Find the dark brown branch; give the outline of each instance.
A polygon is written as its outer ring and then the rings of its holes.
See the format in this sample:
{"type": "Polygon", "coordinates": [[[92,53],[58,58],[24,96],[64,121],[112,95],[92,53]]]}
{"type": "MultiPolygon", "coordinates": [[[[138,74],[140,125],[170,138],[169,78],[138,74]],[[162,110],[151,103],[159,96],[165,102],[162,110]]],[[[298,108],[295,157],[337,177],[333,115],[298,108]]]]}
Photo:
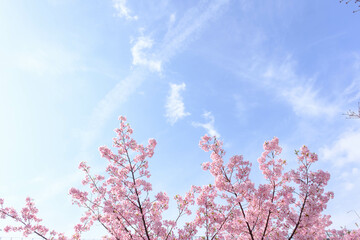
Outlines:
{"type": "MultiPolygon", "coordinates": [[[[144,213],[142,207],[139,194],[136,187],[135,188],[135,193],[137,197],[138,207],[140,211],[141,215],[142,221],[147,239],[150,240],[149,231],[148,233],[147,225],[145,219],[144,213]]],[[[130,157],[127,149],[125,149],[127,158],[130,165],[130,169],[132,176],[132,178],[134,186],[136,186],[134,171],[133,166],[132,166],[130,157]]]]}
{"type": "MultiPolygon", "coordinates": [[[[27,224],[23,221],[21,219],[17,218],[16,217],[9,214],[1,209],[0,208],[0,212],[8,216],[9,217],[10,217],[17,221],[21,223],[25,226],[27,225],[29,224],[27,224]]],[[[47,238],[41,234],[36,231],[33,231],[33,233],[34,233],[42,238],[46,240],[48,240],[48,238],[47,238]]]]}

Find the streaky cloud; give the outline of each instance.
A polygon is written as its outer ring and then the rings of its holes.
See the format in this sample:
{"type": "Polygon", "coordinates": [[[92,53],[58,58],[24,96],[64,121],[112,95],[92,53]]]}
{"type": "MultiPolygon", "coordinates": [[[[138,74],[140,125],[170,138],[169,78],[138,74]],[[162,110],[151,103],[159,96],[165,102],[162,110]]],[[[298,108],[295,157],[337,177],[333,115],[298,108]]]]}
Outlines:
{"type": "Polygon", "coordinates": [[[162,69],[162,65],[167,62],[178,53],[182,51],[189,43],[197,39],[202,29],[213,19],[220,15],[222,9],[230,0],[219,0],[215,1],[212,1],[208,4],[201,2],[187,11],[182,18],[179,19],[175,25],[176,18],[174,13],[170,15],[170,20],[168,20],[168,29],[163,38],[156,41],[158,47],[150,51],[153,45],[154,40],[148,36],[140,36],[132,48],[133,58],[133,65],[143,65],[148,67],[152,71],[156,71],[160,73],[162,69]],[[144,49],[150,49],[146,54],[140,51],[144,49]]]}
{"type": "Polygon", "coordinates": [[[339,106],[335,104],[331,104],[323,98],[313,86],[315,79],[298,75],[295,70],[295,63],[291,58],[287,58],[281,65],[271,61],[263,71],[262,81],[266,87],[273,89],[277,96],[285,101],[292,106],[294,113],[300,116],[316,117],[320,116],[333,117],[339,112],[339,106]]]}
{"type": "Polygon", "coordinates": [[[184,16],[177,21],[177,24],[174,24],[173,27],[169,28],[163,39],[161,43],[162,47],[158,51],[156,54],[161,58],[163,62],[169,61],[172,57],[182,50],[188,44],[196,39],[203,28],[212,20],[222,13],[222,9],[229,3],[229,0],[217,0],[215,1],[210,1],[209,4],[205,4],[205,2],[201,2],[196,6],[188,10],[184,15],[184,16]]]}
{"type": "Polygon", "coordinates": [[[118,83],[99,101],[94,109],[92,114],[90,118],[89,124],[85,132],[83,132],[83,146],[84,150],[87,149],[94,140],[108,119],[115,111],[119,106],[127,101],[128,97],[132,95],[142,83],[145,77],[146,73],[138,70],[133,70],[130,75],[122,80],[118,83]]]}
{"type": "MultiPolygon", "coordinates": [[[[179,18],[178,23],[166,33],[157,48],[153,48],[153,42],[152,38],[144,36],[139,37],[135,42],[131,50],[133,54],[133,65],[137,65],[140,67],[134,69],[125,79],[120,81],[117,85],[100,100],[94,109],[90,119],[88,127],[83,133],[83,145],[84,151],[94,140],[110,116],[114,113],[115,109],[126,102],[128,97],[132,95],[150,73],[147,69],[153,72],[161,73],[163,67],[163,63],[169,61],[178,53],[190,42],[195,40],[196,36],[205,25],[209,21],[219,14],[219,10],[229,2],[228,0],[211,1],[208,5],[202,2],[187,11],[183,17],[179,18]],[[148,50],[145,54],[144,50],[148,50]]],[[[117,0],[113,2],[119,4],[114,8],[120,8],[125,5],[126,1],[117,0]]]]}

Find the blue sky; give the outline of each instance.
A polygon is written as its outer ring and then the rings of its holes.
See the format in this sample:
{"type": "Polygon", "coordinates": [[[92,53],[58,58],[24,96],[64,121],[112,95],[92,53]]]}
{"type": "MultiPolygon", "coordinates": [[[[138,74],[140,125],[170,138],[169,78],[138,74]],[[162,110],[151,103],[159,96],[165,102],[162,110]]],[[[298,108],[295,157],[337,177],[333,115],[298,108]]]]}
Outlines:
{"type": "MultiPolygon", "coordinates": [[[[72,204],[67,191],[73,186],[80,187],[82,175],[77,166],[80,161],[87,161],[95,171],[101,172],[105,165],[97,150],[102,145],[110,146],[119,115],[126,115],[134,130],[138,142],[146,142],[148,138],[155,138],[158,142],[154,157],[150,162],[154,192],[165,191],[171,196],[185,193],[192,184],[201,185],[209,183],[212,179],[208,173],[201,170],[200,164],[210,157],[198,147],[199,138],[206,133],[218,135],[223,139],[228,156],[239,153],[254,164],[252,175],[255,182],[262,182],[256,159],[261,155],[263,142],[277,135],[290,168],[297,164],[293,151],[305,144],[319,155],[320,161],[313,167],[330,171],[331,179],[327,190],[335,191],[335,197],[328,206],[327,213],[333,216],[334,227],[346,226],[353,229],[359,220],[351,210],[360,211],[360,147],[360,120],[348,120],[342,114],[351,109],[355,110],[360,97],[360,36],[357,31],[360,15],[351,13],[357,6],[327,0],[285,1],[275,0],[237,1],[225,0],[203,1],[149,1],[103,0],[85,1],[75,0],[0,1],[0,109],[1,113],[0,136],[0,194],[10,206],[21,207],[28,195],[35,200],[45,224],[61,232],[72,233],[72,226],[78,222],[82,212],[72,204]]],[[[96,230],[87,236],[96,237],[102,233],[96,230]]],[[[174,212],[170,210],[167,216],[171,218],[174,212]]]]}

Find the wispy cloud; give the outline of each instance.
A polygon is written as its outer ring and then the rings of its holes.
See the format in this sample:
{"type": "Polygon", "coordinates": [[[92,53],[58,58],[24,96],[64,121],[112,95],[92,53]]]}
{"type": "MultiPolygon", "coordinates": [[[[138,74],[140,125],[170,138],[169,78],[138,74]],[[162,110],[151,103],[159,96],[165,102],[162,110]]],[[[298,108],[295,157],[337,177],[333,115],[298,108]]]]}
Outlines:
{"type": "MultiPolygon", "coordinates": [[[[353,80],[347,87],[343,92],[342,94],[345,98],[346,100],[347,98],[347,103],[351,103],[351,104],[355,102],[360,100],[360,77],[356,77],[353,80]]],[[[359,72],[360,74],[360,71],[359,72]]]]}
{"type": "Polygon", "coordinates": [[[220,137],[220,134],[216,131],[214,126],[215,120],[215,119],[212,113],[210,112],[205,112],[203,115],[206,121],[207,120],[209,121],[205,123],[194,122],[191,124],[195,127],[201,127],[205,129],[210,136],[213,136],[220,137]]]}
{"type": "Polygon", "coordinates": [[[168,62],[174,56],[185,48],[187,44],[193,41],[197,38],[201,31],[212,19],[221,14],[223,8],[230,0],[216,0],[209,3],[202,2],[187,11],[182,18],[176,21],[176,16],[174,13],[170,15],[170,18],[167,23],[168,29],[162,38],[157,38],[156,42],[157,48],[152,48],[154,41],[152,38],[143,36],[139,37],[132,48],[133,61],[133,65],[141,65],[146,66],[153,71],[161,72],[164,63],[168,62]],[[142,51],[145,49],[149,50],[146,52],[142,51]]]}
{"type": "Polygon", "coordinates": [[[122,17],[123,17],[127,20],[137,20],[138,18],[139,17],[135,15],[133,16],[131,15],[131,11],[126,5],[127,0],[113,0],[114,7],[117,11],[117,16],[122,17]]]}
{"type": "Polygon", "coordinates": [[[276,95],[291,105],[296,115],[314,117],[322,116],[331,117],[335,115],[339,112],[339,106],[334,104],[329,104],[329,101],[320,96],[317,90],[313,86],[315,79],[298,75],[295,70],[295,63],[291,58],[287,58],[282,64],[271,63],[263,70],[262,83],[267,87],[273,90],[276,95]]]}
{"type": "Polygon", "coordinates": [[[144,51],[147,49],[151,49],[153,45],[153,41],[151,38],[147,37],[139,37],[132,48],[131,47],[131,51],[133,59],[132,64],[135,65],[140,65],[148,67],[151,71],[161,72],[161,66],[162,64],[160,60],[153,60],[154,56],[148,51],[149,52],[144,51]]]}
{"type": "Polygon", "coordinates": [[[182,95],[181,97],[180,92],[185,90],[186,86],[185,83],[181,83],[183,84],[170,84],[170,92],[168,97],[167,98],[165,107],[166,109],[166,117],[170,124],[174,124],[179,120],[191,114],[189,112],[185,112],[185,104],[184,106],[182,95]]]}
{"type": "Polygon", "coordinates": [[[360,129],[355,130],[351,129],[342,134],[330,145],[325,146],[320,149],[320,154],[322,155],[322,159],[333,162],[337,166],[342,166],[346,164],[353,163],[360,163],[360,150],[359,146],[360,140],[360,129]]]}
{"type": "MultiPolygon", "coordinates": [[[[175,23],[171,26],[163,37],[158,37],[157,45],[152,37],[141,36],[135,41],[131,51],[133,59],[132,61],[133,65],[143,66],[154,72],[161,73],[164,62],[167,62],[179,52],[190,42],[196,39],[199,33],[208,22],[220,14],[220,9],[227,4],[230,0],[216,0],[209,3],[202,2],[190,9],[175,23]],[[156,49],[152,46],[156,45],[156,49]]],[[[98,134],[105,123],[117,107],[126,102],[129,96],[133,94],[137,88],[141,85],[148,73],[143,68],[135,69],[123,80],[118,83],[97,105],[94,110],[87,129],[83,133],[83,142],[84,152],[98,134]]],[[[126,8],[126,1],[114,0],[114,7],[119,10],[120,17],[131,16],[128,8],[126,8]]],[[[169,19],[163,24],[167,26],[169,19]]]]}
{"type": "MultiPolygon", "coordinates": [[[[181,19],[168,30],[164,37],[162,41],[161,48],[157,51],[157,55],[165,62],[175,55],[184,48],[187,44],[196,39],[201,31],[210,21],[214,19],[221,14],[224,7],[228,4],[229,0],[214,0],[216,1],[205,2],[201,2],[197,5],[187,11],[181,19]]],[[[175,15],[170,16],[170,22],[174,23],[175,19],[175,15]]]]}
{"type": "Polygon", "coordinates": [[[351,82],[348,86],[342,93],[341,95],[342,99],[346,99],[348,103],[352,104],[360,100],[360,53],[354,53],[353,56],[354,56],[354,60],[351,68],[350,69],[352,70],[353,78],[351,82]]]}
{"type": "Polygon", "coordinates": [[[141,85],[145,77],[145,73],[138,71],[133,71],[129,76],[122,80],[112,88],[112,90],[108,92],[102,100],[98,102],[92,113],[89,124],[86,129],[82,134],[83,150],[84,154],[88,148],[92,143],[99,133],[101,129],[110,116],[112,115],[119,106],[127,101],[128,97],[135,93],[136,89],[141,85]]]}
{"type": "MultiPolygon", "coordinates": [[[[297,61],[290,56],[263,56],[260,52],[261,50],[256,48],[254,53],[250,53],[252,61],[241,61],[218,56],[219,61],[219,65],[238,76],[241,80],[272,93],[273,97],[289,105],[295,114],[301,117],[305,117],[312,118],[316,117],[325,118],[333,118],[342,112],[344,99],[349,97],[343,95],[335,100],[331,100],[331,96],[322,94],[321,89],[316,87],[317,80],[316,73],[312,76],[308,76],[304,74],[300,74],[297,68],[297,61]]],[[[357,86],[357,80],[353,83],[357,86]]]]}
{"type": "MultiPolygon", "coordinates": [[[[154,41],[152,38],[143,36],[139,37],[135,42],[131,50],[133,58],[133,65],[140,65],[148,67],[150,70],[160,72],[164,61],[168,61],[186,45],[187,43],[196,39],[195,35],[206,25],[206,23],[216,16],[221,8],[229,2],[228,0],[216,0],[207,4],[201,3],[190,9],[189,9],[173,28],[170,28],[164,36],[157,48],[153,50],[154,41]]],[[[99,102],[94,111],[91,122],[96,125],[103,125],[103,123],[113,111],[115,107],[125,102],[130,95],[134,92],[136,88],[140,86],[147,73],[142,70],[144,69],[135,69],[128,77],[119,83],[99,102]],[[123,90],[127,88],[127,92],[123,90]]],[[[115,0],[114,3],[119,3],[118,7],[125,5],[126,1],[115,0]]]]}

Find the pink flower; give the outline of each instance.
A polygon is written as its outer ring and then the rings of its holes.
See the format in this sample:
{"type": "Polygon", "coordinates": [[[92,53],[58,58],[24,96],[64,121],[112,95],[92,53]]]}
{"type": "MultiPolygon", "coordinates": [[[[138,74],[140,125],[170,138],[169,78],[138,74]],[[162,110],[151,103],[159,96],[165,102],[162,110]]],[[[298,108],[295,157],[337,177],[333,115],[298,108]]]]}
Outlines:
{"type": "Polygon", "coordinates": [[[39,223],[43,220],[37,217],[38,211],[32,199],[27,198],[25,207],[19,213],[13,208],[3,207],[4,200],[0,198],[0,218],[11,218],[20,225],[4,227],[5,232],[21,232],[25,236],[35,233],[46,239],[53,240],[81,239],[81,232],[90,230],[95,222],[99,222],[109,234],[103,239],[158,239],[187,240],[192,239],[200,232],[205,234],[204,239],[324,239],[330,236],[331,239],[360,239],[360,230],[326,230],[331,225],[330,216],[323,214],[329,200],[335,196],[332,192],[326,192],[325,188],[330,178],[330,174],[321,170],[313,171],[310,166],[319,158],[305,146],[301,147],[300,151],[296,151],[299,164],[297,168],[289,171],[285,169],[286,161],[279,157],[283,149],[279,145],[279,139],[275,137],[263,145],[264,150],[258,159],[259,168],[265,179],[259,186],[250,180],[252,164],[239,154],[226,159],[222,141],[205,135],[201,139],[199,145],[206,152],[211,151],[210,161],[202,164],[202,168],[212,174],[212,181],[204,186],[192,186],[189,192],[174,197],[178,212],[174,220],[163,220],[164,211],[169,208],[169,196],[164,192],[152,193],[152,184],[147,181],[150,176],[148,159],[153,156],[157,143],[155,139],[150,139],[146,148],[130,136],[133,132],[125,117],[119,116],[120,127],[115,130],[117,136],[114,140],[115,154],[106,146],[99,147],[100,155],[107,159],[106,173],[101,175],[91,175],[86,161],[78,165],[85,175],[83,182],[88,188],[85,192],[74,188],[69,190],[73,203],[85,209],[85,213],[74,228],[75,232],[69,239],[62,233],[51,231],[39,223]],[[188,222],[180,226],[178,220],[188,214],[188,222]]]}

